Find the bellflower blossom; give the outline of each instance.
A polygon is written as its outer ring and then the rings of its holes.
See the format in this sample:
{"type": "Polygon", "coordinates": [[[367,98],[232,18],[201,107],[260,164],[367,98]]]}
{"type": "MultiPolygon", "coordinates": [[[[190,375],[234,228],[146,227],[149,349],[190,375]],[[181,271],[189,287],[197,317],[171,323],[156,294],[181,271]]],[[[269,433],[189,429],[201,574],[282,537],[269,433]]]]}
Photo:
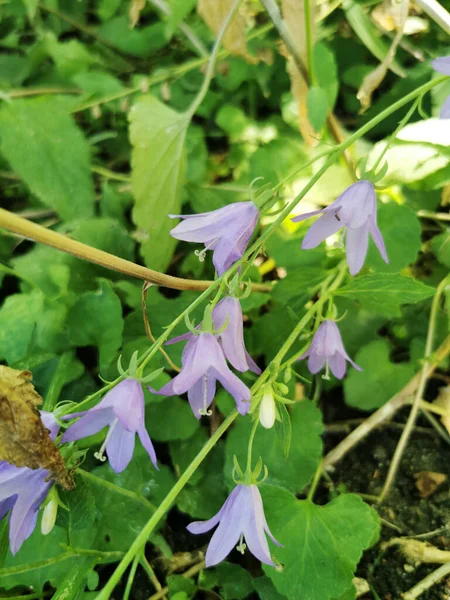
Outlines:
{"type": "MultiPolygon", "coordinates": [[[[231,296],[226,296],[213,308],[212,315],[214,330],[221,332],[215,335],[222,348],[225,357],[236,370],[243,372],[250,370],[259,375],[261,370],[252,359],[245,347],[243,331],[243,315],[241,306],[238,299],[231,296]],[[226,324],[225,330],[220,331],[226,324]]],[[[188,332],[167,341],[168,345],[184,340],[190,340],[195,334],[188,332]]]]}
{"type": "Polygon", "coordinates": [[[204,331],[190,337],[183,351],[181,372],[176,376],[157,393],[161,395],[179,395],[187,392],[190,405],[195,416],[199,419],[201,415],[208,414],[207,410],[215,396],[216,384],[217,379],[229,393],[234,397],[238,411],[243,415],[247,413],[250,407],[251,392],[247,386],[231,371],[227,365],[221,348],[213,333],[204,331]]]}
{"type": "MultiPolygon", "coordinates": [[[[445,75],[450,76],[450,56],[446,57],[440,57],[432,61],[431,64],[434,70],[445,75]]],[[[440,118],[446,119],[450,117],[450,94],[444,102],[441,108],[440,114],[440,118]]]]}
{"type": "Polygon", "coordinates": [[[223,274],[234,262],[241,258],[256,227],[260,211],[252,201],[233,203],[214,211],[192,215],[168,215],[172,218],[180,218],[184,220],[169,232],[175,239],[191,242],[202,243],[206,246],[203,251],[197,253],[202,261],[208,249],[213,251],[213,263],[219,276],[223,274]]]}
{"type": "Polygon", "coordinates": [[[336,233],[343,228],[346,236],[346,253],[347,261],[351,275],[357,274],[362,269],[368,248],[369,235],[370,233],[384,261],[389,262],[383,238],[377,224],[377,203],[375,190],[373,184],[367,180],[361,180],[351,185],[330,205],[324,209],[300,215],[291,220],[295,222],[302,221],[314,215],[322,214],[321,218],[316,221],[310,228],[304,238],[302,244],[302,249],[311,249],[317,246],[328,237],[336,233]]]}
{"type": "Polygon", "coordinates": [[[157,468],[157,460],[154,448],[145,426],[144,413],[144,396],[141,384],[137,379],[127,377],[106,394],[99,404],[92,409],[64,416],[64,420],[81,416],[81,418],[67,429],[62,438],[62,442],[72,442],[94,434],[108,426],[109,430],[100,451],[95,456],[101,460],[106,460],[103,455],[105,449],[112,468],[116,473],[122,472],[128,465],[133,455],[136,435],[138,435],[153,464],[157,468]]]}
{"type": "Polygon", "coordinates": [[[340,333],[336,323],[331,320],[324,320],[316,331],[309,349],[297,360],[301,360],[308,357],[308,368],[312,374],[317,374],[325,365],[326,369],[326,377],[328,377],[329,367],[336,378],[342,379],[346,372],[346,361],[350,362],[353,367],[359,371],[363,370],[349,357],[344,348],[340,333]]]}
{"type": "MultiPolygon", "coordinates": [[[[53,484],[49,470],[43,469],[33,469],[26,467],[17,467],[1,460],[0,465],[0,521],[9,511],[9,541],[12,554],[16,554],[26,539],[30,537],[36,526],[39,509],[53,484]]],[[[59,426],[52,413],[41,411],[41,420],[49,431],[50,436],[53,441],[58,434],[59,426]]]]}
{"type": "Polygon", "coordinates": [[[202,534],[210,530],[218,524],[219,526],[213,535],[207,550],[205,560],[207,568],[213,566],[223,561],[239,541],[238,549],[244,551],[243,539],[252,554],[262,562],[272,566],[276,566],[271,557],[266,537],[266,533],[277,546],[282,546],[273,536],[266,521],[261,495],[256,485],[250,485],[238,484],[231,493],[218,513],[209,520],[193,522],[187,528],[192,534],[202,534]]]}

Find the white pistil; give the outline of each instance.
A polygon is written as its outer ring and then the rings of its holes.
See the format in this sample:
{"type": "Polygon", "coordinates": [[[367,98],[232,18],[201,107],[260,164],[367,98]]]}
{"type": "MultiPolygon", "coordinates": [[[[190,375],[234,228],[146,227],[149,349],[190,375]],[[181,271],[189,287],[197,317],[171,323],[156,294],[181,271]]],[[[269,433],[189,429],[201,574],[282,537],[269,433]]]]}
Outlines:
{"type": "Polygon", "coordinates": [[[329,369],[329,362],[327,358],[325,366],[325,374],[322,375],[322,378],[325,380],[330,380],[329,369]]]}
{"type": "Polygon", "coordinates": [[[207,392],[208,390],[207,386],[208,382],[208,377],[206,373],[205,373],[203,377],[203,408],[199,410],[199,414],[202,416],[211,416],[212,412],[210,409],[209,411],[207,407],[208,401],[208,396],[207,392]]]}
{"type": "Polygon", "coordinates": [[[104,455],[105,450],[108,442],[118,422],[118,418],[116,418],[112,423],[109,428],[107,435],[99,451],[99,452],[94,453],[95,458],[103,462],[107,461],[104,455]]]}
{"type": "Polygon", "coordinates": [[[246,545],[244,541],[243,534],[241,534],[238,546],[235,548],[243,555],[246,549],[246,545]]]}
{"type": "Polygon", "coordinates": [[[212,240],[207,244],[206,244],[203,250],[195,250],[194,253],[198,258],[200,262],[204,262],[206,256],[206,252],[212,248],[216,243],[219,239],[220,238],[216,238],[212,240]]]}

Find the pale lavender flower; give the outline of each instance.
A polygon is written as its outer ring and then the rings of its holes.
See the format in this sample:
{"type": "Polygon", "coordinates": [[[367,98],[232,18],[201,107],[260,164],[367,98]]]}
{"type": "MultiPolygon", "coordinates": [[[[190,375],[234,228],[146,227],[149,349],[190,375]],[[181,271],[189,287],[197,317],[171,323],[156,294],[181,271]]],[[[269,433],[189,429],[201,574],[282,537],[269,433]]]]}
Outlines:
{"type": "Polygon", "coordinates": [[[203,534],[210,530],[218,524],[219,526],[212,537],[207,550],[205,560],[207,567],[213,566],[221,562],[239,542],[238,550],[243,550],[243,539],[250,552],[263,563],[274,566],[266,537],[266,533],[277,546],[282,546],[273,536],[266,521],[261,495],[256,485],[250,485],[238,484],[231,493],[218,513],[211,520],[193,522],[187,528],[192,534],[203,534]]]}
{"type": "MultiPolygon", "coordinates": [[[[450,56],[446,57],[440,57],[432,61],[431,64],[434,70],[445,75],[450,76],[450,56]]],[[[445,119],[450,118],[450,94],[444,102],[441,108],[440,117],[445,119]]]]}
{"type": "Polygon", "coordinates": [[[254,231],[259,217],[259,210],[252,201],[229,204],[223,208],[214,211],[192,215],[168,215],[172,218],[180,218],[184,220],[169,232],[174,238],[189,242],[203,243],[205,247],[203,251],[198,253],[201,260],[203,259],[207,250],[213,250],[213,263],[219,276],[223,274],[234,262],[241,258],[254,231]]]}
{"type": "Polygon", "coordinates": [[[70,426],[62,437],[62,442],[69,442],[78,440],[97,433],[105,427],[109,427],[108,433],[99,453],[95,456],[101,460],[105,460],[103,453],[105,449],[112,468],[116,473],[120,473],[127,467],[133,456],[136,434],[138,435],[153,464],[157,468],[157,460],[154,448],[145,426],[144,411],[144,396],[141,384],[136,378],[126,378],[108,392],[98,405],[87,411],[65,415],[63,419],[69,419],[81,416],[79,420],[70,426]]]}
{"type": "Polygon", "coordinates": [[[317,374],[325,365],[327,378],[330,368],[332,372],[339,380],[343,378],[346,372],[346,361],[350,362],[353,367],[359,371],[363,370],[349,357],[344,348],[340,333],[336,323],[331,320],[324,320],[316,331],[309,349],[297,360],[301,360],[308,357],[308,368],[312,374],[317,374]]]}
{"type": "MultiPolygon", "coordinates": [[[[212,312],[213,325],[215,331],[219,331],[227,323],[226,328],[216,335],[225,356],[232,366],[239,371],[243,372],[250,370],[257,374],[261,374],[261,370],[255,363],[247,351],[245,347],[243,331],[243,315],[241,306],[238,299],[230,296],[226,296],[214,308],[212,312]]],[[[187,332],[168,341],[168,345],[184,340],[189,340],[195,335],[191,332],[187,332]]],[[[201,324],[197,327],[200,329],[201,324]]]]}
{"type": "Polygon", "coordinates": [[[250,400],[251,394],[249,389],[228,367],[219,343],[211,332],[201,332],[197,335],[193,335],[188,341],[183,351],[181,372],[176,376],[157,393],[161,395],[179,395],[187,392],[190,405],[195,416],[199,419],[201,415],[207,414],[207,410],[214,399],[217,379],[234,398],[238,411],[243,415],[247,413],[250,407],[250,400]]]}
{"type": "Polygon", "coordinates": [[[362,269],[368,248],[369,234],[371,235],[384,261],[389,262],[383,238],[377,224],[377,203],[375,190],[373,184],[365,179],[351,185],[330,205],[324,209],[300,215],[292,219],[296,223],[315,215],[322,214],[321,218],[316,221],[310,228],[304,238],[302,244],[302,249],[311,249],[317,246],[328,237],[336,233],[343,228],[346,238],[346,251],[347,261],[351,275],[357,274],[362,269]]]}
{"type": "MultiPolygon", "coordinates": [[[[16,467],[3,460],[0,464],[0,521],[9,511],[9,539],[11,552],[15,555],[19,550],[25,540],[29,538],[35,529],[39,510],[53,484],[49,471],[45,469],[31,469],[27,467],[16,467]]],[[[59,426],[52,413],[41,411],[41,419],[49,431],[50,438],[54,440],[59,430],[59,426]]]]}

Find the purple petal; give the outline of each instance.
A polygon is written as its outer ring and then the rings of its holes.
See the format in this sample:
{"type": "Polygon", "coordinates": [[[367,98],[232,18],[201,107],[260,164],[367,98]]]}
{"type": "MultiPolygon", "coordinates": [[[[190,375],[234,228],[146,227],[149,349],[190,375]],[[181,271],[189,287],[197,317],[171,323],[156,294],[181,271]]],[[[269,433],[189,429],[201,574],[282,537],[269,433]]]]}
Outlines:
{"type": "Polygon", "coordinates": [[[228,369],[224,359],[223,360],[223,367],[220,371],[215,368],[211,367],[212,374],[215,375],[222,385],[235,399],[237,410],[242,415],[246,415],[250,408],[250,403],[251,393],[248,387],[235,375],[228,369]]]}
{"type": "Polygon", "coordinates": [[[123,427],[128,431],[135,432],[143,426],[144,420],[144,396],[142,386],[140,382],[133,378],[127,378],[112,389],[107,395],[109,397],[108,401],[105,400],[104,406],[111,406],[115,415],[120,421],[123,427]]]}
{"type": "Polygon", "coordinates": [[[432,61],[431,60],[431,65],[435,71],[442,73],[442,74],[450,76],[450,56],[446,57],[441,57],[437,58],[432,61]]]}
{"type": "Polygon", "coordinates": [[[263,372],[262,371],[255,362],[247,351],[245,351],[246,358],[248,366],[248,369],[258,375],[259,375],[263,372]]]}
{"type": "Polygon", "coordinates": [[[310,227],[303,240],[302,245],[302,249],[311,249],[316,247],[327,238],[337,232],[343,227],[343,223],[338,220],[335,212],[326,212],[310,227]]]}
{"type": "Polygon", "coordinates": [[[265,534],[265,519],[262,501],[258,488],[254,485],[250,486],[251,498],[249,501],[253,505],[248,518],[244,523],[244,534],[245,540],[251,553],[263,563],[275,566],[271,558],[270,552],[265,534]]]}
{"type": "Polygon", "coordinates": [[[343,378],[346,372],[346,364],[344,356],[336,352],[334,355],[329,358],[329,362],[330,368],[334,376],[339,379],[343,378]]]}
{"type": "Polygon", "coordinates": [[[311,348],[315,354],[322,356],[331,356],[337,351],[344,350],[339,330],[335,322],[327,319],[320,324],[314,336],[311,346],[311,348]]]}
{"type": "Polygon", "coordinates": [[[214,309],[212,314],[215,329],[218,330],[225,325],[226,321],[228,323],[226,328],[220,335],[221,345],[226,358],[235,369],[243,372],[248,370],[249,366],[247,360],[243,334],[243,315],[239,300],[232,297],[226,297],[220,301],[214,309]]]}
{"type": "Polygon", "coordinates": [[[327,360],[327,356],[323,355],[319,355],[315,353],[311,353],[308,360],[308,367],[309,371],[313,374],[317,373],[324,367],[327,360]]]}
{"type": "Polygon", "coordinates": [[[93,409],[85,413],[83,417],[69,427],[63,435],[61,441],[63,443],[75,441],[89,436],[99,432],[99,431],[113,422],[115,418],[113,411],[111,408],[100,410],[93,409]]]}
{"type": "Polygon", "coordinates": [[[128,465],[132,458],[135,444],[135,432],[128,431],[121,426],[120,422],[117,422],[112,431],[108,433],[109,438],[106,445],[106,450],[109,461],[112,468],[116,473],[122,472],[128,465]]]}
{"type": "Polygon", "coordinates": [[[337,199],[334,204],[338,207],[337,212],[342,224],[351,229],[357,229],[364,225],[372,215],[376,215],[376,195],[374,187],[372,183],[366,180],[361,180],[348,187],[337,199]]]}
{"type": "MultiPolygon", "coordinates": [[[[205,560],[207,567],[213,566],[224,560],[231,551],[238,543],[241,533],[243,533],[243,524],[248,517],[249,506],[245,505],[249,503],[242,502],[242,490],[240,489],[237,494],[236,498],[228,504],[221,517],[219,526],[213,534],[206,553],[205,560]]],[[[243,488],[246,486],[237,486],[237,488],[243,488]]]]}
{"type": "Polygon", "coordinates": [[[12,509],[16,500],[16,495],[9,497],[7,499],[0,502],[0,521],[5,517],[8,512],[12,509]]]}
{"type": "Polygon", "coordinates": [[[386,249],[382,235],[375,221],[372,218],[369,222],[369,230],[376,246],[379,251],[381,256],[386,263],[389,264],[389,261],[386,249]]]}
{"type": "Polygon", "coordinates": [[[59,432],[60,426],[53,413],[45,411],[40,411],[41,420],[46,428],[49,430],[49,434],[52,441],[54,441],[59,432]]]}
{"type": "Polygon", "coordinates": [[[367,254],[369,233],[369,225],[363,226],[357,229],[347,229],[346,234],[346,256],[351,276],[356,275],[361,269],[364,263],[367,254]]]}
{"type": "Polygon", "coordinates": [[[292,222],[300,222],[309,218],[316,215],[321,214],[324,212],[324,208],[320,210],[313,211],[306,213],[304,213],[292,218],[291,219],[292,222]]]}
{"type": "Polygon", "coordinates": [[[190,331],[183,334],[170,339],[166,343],[165,341],[165,345],[171,345],[177,343],[181,341],[189,340],[194,334],[190,331]]]}
{"type": "Polygon", "coordinates": [[[223,505],[219,511],[215,516],[210,519],[206,521],[198,521],[194,522],[187,526],[188,531],[194,534],[201,534],[205,533],[217,525],[225,512],[235,500],[239,495],[240,489],[239,485],[234,488],[234,489],[229,495],[223,505]]]}
{"type": "Polygon", "coordinates": [[[147,431],[144,425],[142,428],[138,430],[138,434],[141,442],[143,446],[149,455],[152,462],[155,468],[159,470],[157,463],[157,459],[153,444],[147,431]]]}
{"type": "Polygon", "coordinates": [[[188,399],[194,415],[198,420],[203,415],[201,415],[200,411],[210,406],[214,398],[216,390],[216,379],[209,370],[206,374],[199,379],[188,391],[188,399]]]}

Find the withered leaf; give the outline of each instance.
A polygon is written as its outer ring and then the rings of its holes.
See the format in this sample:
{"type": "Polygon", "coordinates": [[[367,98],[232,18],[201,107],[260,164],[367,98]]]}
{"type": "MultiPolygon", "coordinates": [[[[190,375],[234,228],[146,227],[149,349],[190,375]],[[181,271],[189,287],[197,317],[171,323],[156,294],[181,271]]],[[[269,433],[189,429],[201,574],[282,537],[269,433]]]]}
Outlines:
{"type": "Polygon", "coordinates": [[[58,450],[49,437],[49,433],[42,422],[37,407],[42,404],[42,399],[31,384],[32,374],[28,371],[20,371],[4,366],[0,366],[0,460],[4,460],[17,467],[42,468],[47,469],[55,480],[65,489],[72,489],[74,485],[72,476],[66,468],[64,461],[58,450]]]}
{"type": "Polygon", "coordinates": [[[130,6],[129,11],[130,27],[133,28],[136,26],[139,21],[141,11],[145,8],[146,0],[132,0],[130,6]]]}
{"type": "Polygon", "coordinates": [[[433,494],[439,486],[443,484],[447,479],[447,475],[441,473],[429,471],[424,471],[413,474],[416,480],[416,486],[422,498],[427,498],[433,494]]]}
{"type": "MultiPolygon", "coordinates": [[[[231,22],[223,39],[223,45],[232,55],[241,57],[250,63],[257,63],[258,59],[250,54],[247,48],[245,33],[245,21],[243,16],[238,13],[231,22]]],[[[216,0],[199,0],[197,7],[198,13],[215,35],[219,33],[226,18],[230,12],[234,4],[234,0],[220,0],[220,3],[216,0]]]]}

